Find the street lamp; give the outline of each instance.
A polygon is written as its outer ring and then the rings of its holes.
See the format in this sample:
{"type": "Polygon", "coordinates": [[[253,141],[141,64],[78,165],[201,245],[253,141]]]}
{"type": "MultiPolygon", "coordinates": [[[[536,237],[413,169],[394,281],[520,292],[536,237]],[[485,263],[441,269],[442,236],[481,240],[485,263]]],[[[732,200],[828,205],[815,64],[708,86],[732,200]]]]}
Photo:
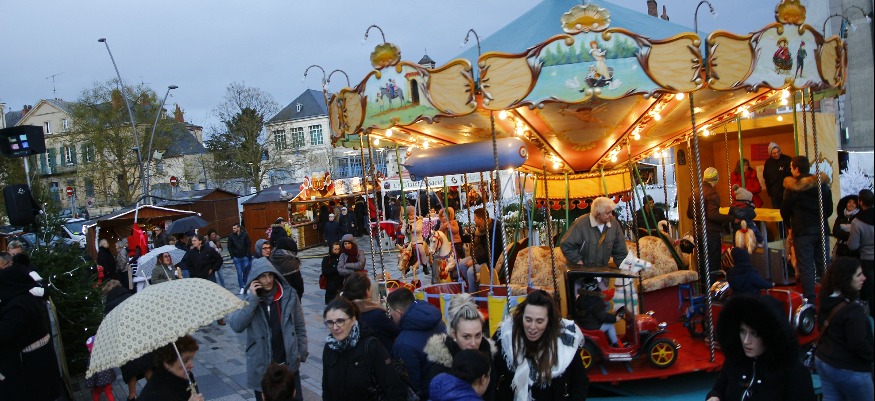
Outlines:
{"type": "MultiPolygon", "coordinates": [[[[829,20],[835,17],[839,17],[843,20],[842,21],[848,24],[852,30],[855,30],[856,28],[853,24],[848,18],[841,14],[833,14],[831,15],[825,19],[822,28],[822,32],[825,37],[827,35],[826,34],[825,30],[829,20]]],[[[842,30],[840,28],[840,32],[839,37],[844,37],[842,30]]]]}
{"type": "Polygon", "coordinates": [[[706,0],[701,0],[698,4],[695,10],[694,17],[694,27],[695,33],[698,33],[698,13],[699,9],[703,4],[707,4],[709,8],[710,13],[716,18],[717,17],[717,13],[710,2],[706,0]]]}
{"type": "MultiPolygon", "coordinates": [[[[138,150],[140,148],[135,120],[130,103],[127,97],[124,93],[124,84],[116,63],[107,42],[106,38],[99,38],[97,42],[104,43],[108,52],[117,75],[119,89],[128,111],[135,141],[135,146],[138,150]]],[[[145,175],[142,162],[142,159],[139,151],[137,151],[137,163],[140,170],[142,189],[143,189],[143,193],[141,197],[137,202],[137,206],[139,206],[139,202],[146,196],[145,175]]],[[[138,214],[135,211],[135,222],[138,214]]]]}
{"type": "Polygon", "coordinates": [[[151,204],[151,191],[150,186],[151,176],[152,148],[153,141],[157,125],[164,108],[165,103],[170,91],[179,87],[175,85],[169,85],[156,114],[155,122],[152,127],[149,143],[147,150],[147,166],[149,171],[146,175],[145,188],[145,192],[150,196],[149,200],[149,204],[151,204]]]}

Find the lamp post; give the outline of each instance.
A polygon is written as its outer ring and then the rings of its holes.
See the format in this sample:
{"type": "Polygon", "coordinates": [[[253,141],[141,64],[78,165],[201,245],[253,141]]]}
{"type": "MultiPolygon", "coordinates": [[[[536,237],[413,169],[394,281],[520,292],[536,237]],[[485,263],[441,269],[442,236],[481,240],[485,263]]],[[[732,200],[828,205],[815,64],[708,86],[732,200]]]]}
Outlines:
{"type": "Polygon", "coordinates": [[[104,43],[118,78],[118,84],[121,95],[125,103],[128,112],[137,150],[137,163],[140,171],[142,190],[142,194],[140,198],[137,202],[137,211],[135,211],[135,223],[137,219],[137,214],[139,203],[146,197],[145,175],[141,156],[139,150],[140,147],[136,128],[136,124],[130,103],[127,97],[124,93],[124,86],[123,81],[116,63],[110,49],[106,38],[99,38],[97,42],[104,43]]]}
{"type": "Polygon", "coordinates": [[[156,114],[155,122],[152,127],[149,143],[147,150],[147,163],[146,165],[149,171],[146,175],[145,188],[145,193],[149,195],[149,204],[152,204],[151,197],[151,191],[150,187],[151,175],[152,149],[152,146],[156,128],[163,110],[165,103],[170,91],[179,87],[175,85],[169,85],[156,114]]]}

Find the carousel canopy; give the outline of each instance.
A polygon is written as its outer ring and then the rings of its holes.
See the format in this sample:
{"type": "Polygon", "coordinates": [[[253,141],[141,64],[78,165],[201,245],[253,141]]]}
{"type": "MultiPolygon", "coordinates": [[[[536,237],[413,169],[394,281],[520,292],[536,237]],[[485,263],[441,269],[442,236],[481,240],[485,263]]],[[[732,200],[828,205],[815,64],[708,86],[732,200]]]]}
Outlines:
{"type": "Polygon", "coordinates": [[[375,69],[356,86],[331,95],[329,111],[335,142],[362,135],[367,143],[393,142],[415,148],[476,143],[496,138],[519,137],[526,145],[525,163],[518,170],[546,174],[582,174],[575,178],[602,180],[594,185],[580,185],[598,191],[587,196],[624,191],[632,184],[620,179],[605,181],[603,172],[620,169],[690,139],[694,130],[701,134],[749,111],[781,101],[785,90],[842,88],[846,65],[845,46],[839,37],[825,38],[805,22],[805,8],[796,0],[781,0],[775,11],[776,22],[750,34],[740,35],[715,30],[705,39],[677,25],[604,2],[584,5],[567,0],[544,2],[482,42],[489,51],[474,59],[473,49],[463,54],[468,57],[431,69],[400,60],[400,51],[393,43],[378,44],[370,58],[375,69]]]}

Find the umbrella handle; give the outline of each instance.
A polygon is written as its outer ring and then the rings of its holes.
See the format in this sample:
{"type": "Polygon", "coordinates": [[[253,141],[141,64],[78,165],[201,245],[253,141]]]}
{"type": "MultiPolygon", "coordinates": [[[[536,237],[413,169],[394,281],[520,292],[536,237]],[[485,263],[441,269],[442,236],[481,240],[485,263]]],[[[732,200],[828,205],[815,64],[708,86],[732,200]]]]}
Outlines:
{"type": "Polygon", "coordinates": [[[199,393],[196,382],[192,379],[191,374],[187,369],[183,360],[174,341],[171,343],[176,354],[179,362],[188,379],[189,384],[188,388],[191,392],[192,396],[199,393]]]}

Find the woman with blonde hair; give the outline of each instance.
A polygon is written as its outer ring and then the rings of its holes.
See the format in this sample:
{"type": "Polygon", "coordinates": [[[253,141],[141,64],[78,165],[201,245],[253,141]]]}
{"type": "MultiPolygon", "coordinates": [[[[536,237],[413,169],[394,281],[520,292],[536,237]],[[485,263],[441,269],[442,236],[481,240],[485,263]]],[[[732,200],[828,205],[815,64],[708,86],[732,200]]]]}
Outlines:
{"type": "Polygon", "coordinates": [[[451,297],[447,315],[447,333],[433,335],[426,344],[424,351],[428,359],[432,364],[427,374],[429,383],[440,373],[451,373],[454,358],[461,350],[476,350],[488,357],[490,364],[491,379],[482,398],[487,401],[495,399],[495,387],[496,381],[494,365],[494,358],[496,347],[484,333],[484,327],[485,321],[476,304],[471,294],[456,294],[451,297]]]}

